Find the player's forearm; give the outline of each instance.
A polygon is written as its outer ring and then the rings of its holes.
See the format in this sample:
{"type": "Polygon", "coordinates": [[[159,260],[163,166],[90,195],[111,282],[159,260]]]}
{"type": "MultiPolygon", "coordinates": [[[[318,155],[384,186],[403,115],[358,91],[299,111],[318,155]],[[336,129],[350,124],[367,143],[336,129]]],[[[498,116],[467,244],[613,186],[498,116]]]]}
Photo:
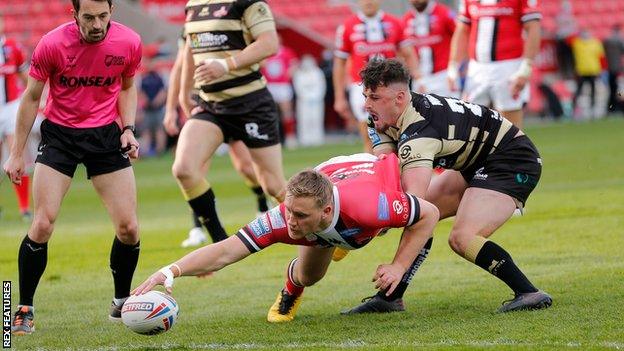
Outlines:
{"type": "Polygon", "coordinates": [[[439,213],[436,207],[425,201],[419,200],[421,212],[419,221],[411,226],[405,228],[402,235],[398,248],[392,263],[393,265],[397,265],[407,270],[415,259],[426,243],[433,234],[433,230],[439,219],[439,213]]]}
{"type": "Polygon", "coordinates": [[[539,51],[541,38],[541,30],[539,21],[530,21],[525,24],[524,28],[526,32],[526,38],[524,44],[523,54],[523,58],[528,59],[532,61],[534,60],[539,51]]]}
{"type": "Polygon", "coordinates": [[[178,98],[180,91],[180,81],[182,65],[183,54],[178,54],[175,61],[170,73],[168,87],[167,91],[166,108],[169,111],[175,111],[178,105],[178,98]]]}
{"type": "Polygon", "coordinates": [[[239,261],[251,254],[239,238],[234,235],[225,240],[214,244],[205,246],[192,252],[174,263],[179,267],[181,276],[192,276],[205,274],[217,271],[231,264],[239,261]]]}
{"type": "Polygon", "coordinates": [[[335,98],[338,99],[346,99],[345,86],[346,64],[346,60],[338,57],[334,58],[332,73],[332,81],[334,90],[335,98]]]}
{"type": "Polygon", "coordinates": [[[16,126],[13,143],[12,143],[10,151],[12,155],[20,157],[22,156],[25,145],[37,115],[40,99],[32,96],[27,93],[25,93],[20,103],[16,121],[16,126]]]}
{"type": "Polygon", "coordinates": [[[135,125],[138,96],[136,85],[132,84],[125,89],[121,89],[118,100],[118,107],[121,120],[122,126],[135,125]]]}
{"type": "Polygon", "coordinates": [[[452,37],[451,42],[449,61],[449,65],[453,64],[457,65],[461,62],[466,59],[467,55],[468,47],[468,27],[462,23],[458,23],[455,31],[452,37]]]}
{"type": "Polygon", "coordinates": [[[191,51],[187,42],[184,54],[183,54],[181,71],[179,92],[178,97],[178,101],[184,113],[189,118],[192,107],[191,92],[193,88],[194,82],[193,78],[193,74],[195,66],[191,51]]]}
{"type": "Polygon", "coordinates": [[[276,31],[270,30],[259,34],[255,41],[253,42],[240,52],[232,56],[235,63],[235,67],[229,67],[232,69],[247,67],[260,62],[260,61],[273,55],[278,52],[278,41],[276,31]]]}
{"type": "Polygon", "coordinates": [[[417,56],[412,45],[403,45],[400,49],[401,56],[403,57],[410,73],[411,77],[415,79],[420,79],[421,76],[419,66],[419,61],[417,56]]]}

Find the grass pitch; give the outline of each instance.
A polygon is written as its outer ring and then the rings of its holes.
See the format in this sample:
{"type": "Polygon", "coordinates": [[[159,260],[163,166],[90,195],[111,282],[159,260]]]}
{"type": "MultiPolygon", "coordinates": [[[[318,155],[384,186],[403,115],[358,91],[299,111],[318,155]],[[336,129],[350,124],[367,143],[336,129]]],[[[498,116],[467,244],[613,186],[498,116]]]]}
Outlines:
{"type": "MultiPolygon", "coordinates": [[[[173,330],[159,336],[141,336],[107,320],[108,307],[113,291],[108,259],[113,233],[107,214],[81,169],[65,200],[49,248],[48,264],[35,297],[37,331],[30,336],[12,338],[14,349],[91,349],[114,350],[141,349],[377,349],[388,350],[421,348],[434,349],[624,349],[624,181],[624,119],[616,118],[587,123],[547,124],[528,127],[527,132],[541,152],[544,163],[542,180],[529,200],[525,216],[511,219],[492,239],[504,247],[534,283],[554,296],[554,305],[548,310],[500,315],[493,313],[503,300],[512,296],[505,284],[454,254],[445,242],[452,222],[448,219],[437,226],[431,255],[417,274],[405,297],[407,313],[341,317],[338,312],[374,292],[370,280],[377,265],[391,260],[399,238],[396,229],[331,266],[325,279],[307,290],[295,321],[281,326],[266,323],[266,313],[283,284],[286,266],[297,248],[278,244],[206,279],[178,278],[173,291],[182,311],[173,330]]],[[[138,162],[135,167],[139,190],[139,217],[142,240],[141,255],[133,286],[159,268],[190,251],[179,247],[190,226],[190,214],[170,173],[171,157],[138,162]]],[[[255,216],[255,198],[232,169],[226,156],[215,159],[209,177],[218,199],[218,210],[230,234],[255,216]]],[[[11,187],[5,179],[0,190],[0,204],[4,209],[0,224],[0,277],[13,282],[13,308],[18,301],[17,250],[28,226],[19,219],[11,187]]],[[[343,144],[285,152],[285,168],[287,175],[336,155],[358,152],[360,146],[343,144]]]]}

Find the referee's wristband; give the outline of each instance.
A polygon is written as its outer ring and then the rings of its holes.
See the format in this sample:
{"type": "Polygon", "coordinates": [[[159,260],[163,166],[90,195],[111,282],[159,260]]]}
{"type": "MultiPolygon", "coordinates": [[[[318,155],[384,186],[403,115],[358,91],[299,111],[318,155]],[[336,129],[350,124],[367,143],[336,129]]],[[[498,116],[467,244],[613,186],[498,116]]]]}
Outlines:
{"type": "Polygon", "coordinates": [[[122,132],[123,134],[126,130],[130,130],[133,134],[134,135],[136,135],[136,130],[135,125],[127,125],[122,128],[122,132]]]}

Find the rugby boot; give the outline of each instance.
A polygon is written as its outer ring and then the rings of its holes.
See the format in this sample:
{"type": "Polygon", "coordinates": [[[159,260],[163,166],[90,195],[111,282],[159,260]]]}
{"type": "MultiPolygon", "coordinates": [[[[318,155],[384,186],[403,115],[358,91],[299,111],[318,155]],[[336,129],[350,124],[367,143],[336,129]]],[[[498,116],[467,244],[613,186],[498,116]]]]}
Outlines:
{"type": "Polygon", "coordinates": [[[341,260],[348,255],[349,251],[338,247],[336,247],[334,251],[332,256],[332,260],[335,262],[337,262],[341,260]]]}
{"type": "Polygon", "coordinates": [[[401,298],[396,299],[392,301],[385,300],[378,295],[374,295],[363,299],[361,304],[351,309],[341,311],[341,315],[346,315],[368,313],[381,313],[400,312],[405,310],[404,304],[401,298]]]}
{"type": "Polygon", "coordinates": [[[278,294],[276,300],[270,309],[267,316],[267,320],[272,323],[276,323],[289,322],[293,320],[302,298],[302,295],[297,296],[291,295],[285,290],[287,289],[282,289],[278,294]]]}
{"type": "Polygon", "coordinates": [[[120,322],[122,319],[121,313],[123,305],[123,303],[119,304],[119,305],[112,301],[110,306],[109,315],[109,320],[113,322],[120,322]]]}
{"type": "Polygon", "coordinates": [[[528,293],[516,294],[514,298],[503,302],[502,306],[498,309],[498,313],[502,313],[515,311],[528,310],[534,310],[547,308],[552,305],[552,299],[550,295],[542,291],[538,291],[536,292],[528,293]]]}
{"type": "Polygon", "coordinates": [[[15,314],[13,320],[11,324],[11,333],[15,335],[25,335],[30,334],[35,331],[34,322],[34,311],[33,307],[29,306],[18,306],[18,309],[15,314]]]}
{"type": "Polygon", "coordinates": [[[198,227],[194,227],[196,228],[192,228],[189,232],[188,238],[183,241],[181,245],[181,247],[185,248],[199,246],[206,242],[207,238],[202,229],[198,227]]]}

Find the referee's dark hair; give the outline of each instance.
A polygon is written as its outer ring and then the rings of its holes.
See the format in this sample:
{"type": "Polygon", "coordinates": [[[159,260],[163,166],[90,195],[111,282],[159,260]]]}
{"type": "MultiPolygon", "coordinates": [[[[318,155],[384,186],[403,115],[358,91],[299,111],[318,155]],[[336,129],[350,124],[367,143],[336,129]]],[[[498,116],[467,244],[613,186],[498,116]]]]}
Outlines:
{"type": "MultiPolygon", "coordinates": [[[[80,1],[82,0],[72,0],[72,4],[75,12],[77,13],[80,9],[80,1]]],[[[106,1],[108,4],[110,9],[112,6],[112,0],[91,0],[93,1],[102,2],[106,1]]]]}
{"type": "Polygon", "coordinates": [[[410,81],[410,75],[406,67],[402,63],[395,59],[372,59],[367,64],[365,68],[359,73],[362,80],[364,87],[373,91],[380,86],[387,86],[394,83],[403,83],[408,85],[410,81]]]}

